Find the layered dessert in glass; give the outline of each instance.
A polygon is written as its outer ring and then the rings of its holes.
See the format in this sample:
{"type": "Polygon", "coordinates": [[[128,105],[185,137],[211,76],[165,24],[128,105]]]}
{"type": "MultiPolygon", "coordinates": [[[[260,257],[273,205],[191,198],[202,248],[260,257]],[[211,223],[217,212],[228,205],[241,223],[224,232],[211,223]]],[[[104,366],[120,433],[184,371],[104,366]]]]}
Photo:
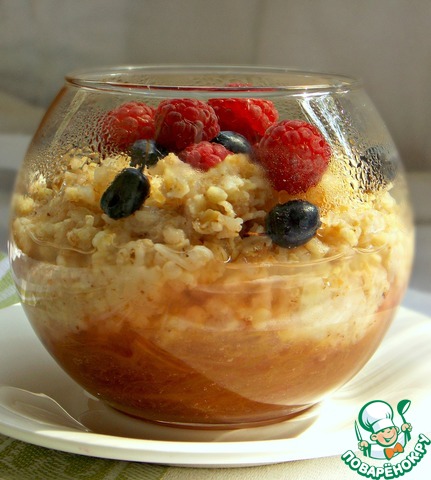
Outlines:
{"type": "Polygon", "coordinates": [[[397,151],[380,117],[359,83],[346,77],[263,68],[135,67],[71,74],[36,132],[19,175],[12,204],[10,255],[13,273],[25,312],[41,341],[63,369],[87,391],[118,410],[139,418],[170,425],[203,428],[235,428],[281,421],[318,403],[355,375],[376,350],[392,320],[408,283],[413,251],[413,231],[404,174],[397,151]]]}

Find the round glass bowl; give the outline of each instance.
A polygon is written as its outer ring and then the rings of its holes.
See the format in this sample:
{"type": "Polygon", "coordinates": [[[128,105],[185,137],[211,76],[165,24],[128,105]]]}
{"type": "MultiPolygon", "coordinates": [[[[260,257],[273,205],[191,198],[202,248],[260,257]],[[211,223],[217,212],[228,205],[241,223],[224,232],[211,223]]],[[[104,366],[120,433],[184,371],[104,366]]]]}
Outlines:
{"type": "Polygon", "coordinates": [[[10,247],[11,268],[26,314],[41,341],[63,369],[87,391],[121,411],[143,419],[166,424],[200,428],[236,428],[282,421],[321,401],[355,375],[376,350],[391,321],[408,283],[413,251],[413,229],[403,170],[397,151],[379,115],[359,83],[346,77],[269,68],[195,67],[118,67],[71,74],[46,114],[30,146],[17,181],[12,204],[10,247]]]}

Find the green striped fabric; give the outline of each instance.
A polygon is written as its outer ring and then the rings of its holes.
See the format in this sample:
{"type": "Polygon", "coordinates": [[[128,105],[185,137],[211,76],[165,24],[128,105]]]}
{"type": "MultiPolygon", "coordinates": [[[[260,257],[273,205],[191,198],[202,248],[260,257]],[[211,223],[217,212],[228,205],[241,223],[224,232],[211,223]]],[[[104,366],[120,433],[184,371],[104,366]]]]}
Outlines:
{"type": "Polygon", "coordinates": [[[147,480],[161,480],[168,467],[141,463],[109,460],[65,453],[36,446],[6,437],[0,434],[0,479],[15,480],[147,480]]]}
{"type": "Polygon", "coordinates": [[[14,286],[9,268],[8,260],[6,255],[2,252],[0,252],[0,308],[4,308],[13,304],[18,303],[19,299],[14,286]]]}

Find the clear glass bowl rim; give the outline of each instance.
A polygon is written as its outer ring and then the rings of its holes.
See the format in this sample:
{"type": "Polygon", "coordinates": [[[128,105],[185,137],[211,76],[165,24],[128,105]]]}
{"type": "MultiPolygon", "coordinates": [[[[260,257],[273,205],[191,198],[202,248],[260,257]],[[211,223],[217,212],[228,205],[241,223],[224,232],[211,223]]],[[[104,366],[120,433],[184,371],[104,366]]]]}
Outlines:
{"type": "Polygon", "coordinates": [[[333,73],[325,73],[281,67],[261,66],[198,65],[188,65],[173,64],[169,65],[136,65],[114,66],[84,69],[73,71],[65,76],[66,82],[70,85],[87,89],[105,91],[113,93],[136,93],[141,92],[147,95],[177,96],[183,92],[190,94],[209,95],[219,94],[248,96],[252,93],[257,96],[296,95],[316,95],[350,91],[362,87],[361,80],[346,75],[333,73]],[[224,78],[233,79],[238,83],[243,79],[252,85],[228,85],[220,81],[224,78]],[[197,84],[191,78],[203,79],[207,77],[209,81],[197,84]],[[217,84],[210,81],[218,77],[217,84]],[[248,82],[254,78],[254,82],[248,82]],[[180,84],[179,78],[183,79],[180,84]]]}

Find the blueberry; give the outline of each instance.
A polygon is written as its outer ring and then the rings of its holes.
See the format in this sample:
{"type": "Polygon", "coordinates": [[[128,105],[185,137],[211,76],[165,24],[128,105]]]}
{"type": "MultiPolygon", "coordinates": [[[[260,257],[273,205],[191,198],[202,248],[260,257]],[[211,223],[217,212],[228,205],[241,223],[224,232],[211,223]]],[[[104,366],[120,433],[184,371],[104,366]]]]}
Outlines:
{"type": "Polygon", "coordinates": [[[168,153],[164,148],[160,146],[153,140],[140,139],[134,142],[130,149],[131,162],[130,165],[135,166],[147,167],[154,166],[161,158],[165,157],[168,153]]]}
{"type": "Polygon", "coordinates": [[[393,181],[397,173],[397,165],[395,160],[389,157],[382,147],[378,146],[374,146],[367,149],[360,157],[361,162],[359,166],[360,170],[361,186],[366,191],[374,191],[386,187],[389,182],[393,181]]]}
{"type": "Polygon", "coordinates": [[[139,209],[149,195],[150,191],[150,184],[148,179],[140,170],[133,168],[126,168],[119,173],[103,194],[100,203],[102,209],[111,219],[117,219],[127,217],[139,209]]]}
{"type": "Polygon", "coordinates": [[[304,200],[293,200],[286,203],[276,205],[268,214],[266,218],[266,232],[275,244],[285,248],[293,248],[304,244],[310,240],[315,234],[317,230],[321,225],[319,211],[316,206],[304,200]]]}
{"type": "Polygon", "coordinates": [[[238,133],[231,131],[221,131],[212,141],[213,143],[217,143],[222,145],[228,150],[233,153],[243,153],[250,154],[252,150],[251,146],[247,139],[242,135],[238,133]]]}

